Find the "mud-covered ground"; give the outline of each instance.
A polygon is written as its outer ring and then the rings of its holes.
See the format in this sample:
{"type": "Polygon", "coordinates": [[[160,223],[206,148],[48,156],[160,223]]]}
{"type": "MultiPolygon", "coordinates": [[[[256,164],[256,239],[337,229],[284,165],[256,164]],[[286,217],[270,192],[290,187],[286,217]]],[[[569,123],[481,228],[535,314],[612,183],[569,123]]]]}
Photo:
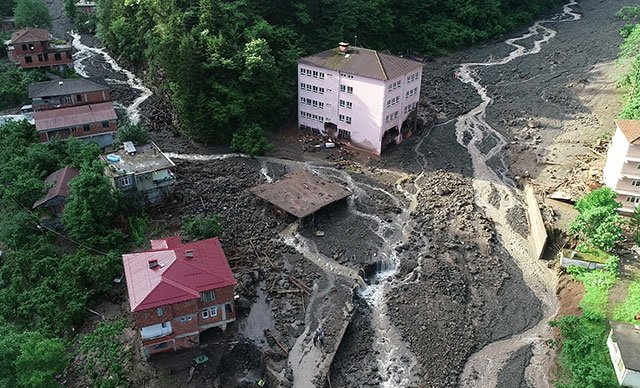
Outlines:
{"type": "MultiPolygon", "coordinates": [[[[388,150],[382,159],[356,158],[363,164],[349,173],[359,185],[369,187],[350,204],[320,214],[300,230],[301,235],[314,242],[320,253],[346,267],[369,272],[386,237],[376,236],[377,223],[357,212],[391,221],[402,210],[385,194],[372,188],[381,188],[402,201],[406,199],[393,184],[400,175],[424,173],[417,208],[412,212],[413,232],[396,250],[401,262],[387,297],[388,317],[418,362],[415,379],[420,386],[455,387],[468,357],[487,343],[519,333],[535,325],[542,315],[540,303],[525,283],[522,274],[496,236],[496,229],[474,202],[471,160],[465,148],[456,142],[453,119],[475,107],[481,101],[473,89],[452,76],[460,63],[496,59],[509,53],[513,48],[496,41],[426,63],[423,77],[422,104],[426,124],[437,118],[436,125],[419,130],[413,138],[388,150]],[[419,159],[414,147],[425,156],[419,159]]],[[[198,214],[222,216],[226,225],[221,240],[239,281],[239,307],[244,315],[263,294],[272,317],[263,323],[272,329],[278,341],[265,336],[262,342],[253,340],[283,385],[290,385],[292,376],[279,342],[290,350],[307,326],[316,329],[306,313],[310,297],[297,282],[316,291],[330,283],[326,273],[283,242],[278,233],[292,221],[277,217],[270,207],[258,201],[247,189],[266,180],[259,170],[266,165],[268,174],[276,179],[288,171],[282,164],[239,158],[206,161],[176,160],[178,182],[175,202],[152,213],[154,238],[178,231],[184,216],[198,214]]],[[[503,65],[479,71],[490,95],[496,97],[487,111],[488,121],[512,142],[508,147],[511,177],[527,172],[545,184],[552,184],[545,165],[538,165],[539,157],[561,152],[557,139],[573,132],[576,143],[585,131],[597,131],[604,125],[580,99],[579,91],[588,83],[591,66],[615,58],[621,23],[612,16],[626,1],[584,0],[579,4],[583,17],[580,21],[549,25],[559,33],[540,52],[503,65]]],[[[381,375],[371,308],[365,299],[356,297],[353,319],[338,350],[330,375],[333,386],[380,386],[381,375]]],[[[167,110],[167,100],[154,95],[142,105],[142,121],[154,130],[151,137],[164,151],[185,154],[207,154],[226,150],[203,147],[179,135],[166,120],[158,120],[158,112],[167,110]]],[[[497,378],[499,387],[525,386],[524,373],[532,350],[525,346],[513,354],[497,378]]],[[[333,160],[327,153],[305,154],[283,140],[278,151],[300,160],[333,160]]],[[[56,37],[69,28],[61,14],[61,0],[51,0],[56,37]]],[[[351,295],[342,285],[327,293],[322,305],[341,304],[351,295]]],[[[91,74],[117,78],[98,58],[88,64],[91,74]]],[[[128,87],[117,86],[113,96],[125,106],[136,97],[128,87]]],[[[341,325],[326,318],[327,351],[337,348],[333,330],[341,325]]],[[[512,214],[509,225],[521,234],[528,228],[522,214],[512,214]]],[[[216,371],[200,376],[199,384],[207,385],[220,375],[216,371]]],[[[253,357],[248,369],[266,370],[261,357],[253,357]]],[[[231,331],[227,341],[243,343],[246,333],[231,331]]],[[[132,381],[155,381],[146,371],[132,376],[132,381]]],[[[230,346],[230,359],[239,363],[220,367],[234,368],[243,363],[230,346]]],[[[252,355],[253,347],[238,350],[252,355]]]]}

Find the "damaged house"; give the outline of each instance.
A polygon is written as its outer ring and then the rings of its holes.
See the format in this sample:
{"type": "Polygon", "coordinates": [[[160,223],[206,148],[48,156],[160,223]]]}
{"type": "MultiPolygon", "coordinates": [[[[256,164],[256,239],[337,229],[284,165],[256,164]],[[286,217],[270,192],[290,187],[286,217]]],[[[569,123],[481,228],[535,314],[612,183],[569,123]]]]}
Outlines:
{"type": "Polygon", "coordinates": [[[148,357],[154,354],[199,346],[200,333],[213,328],[225,330],[227,324],[235,320],[234,296],[236,281],[218,239],[214,238],[190,243],[181,243],[179,236],[165,239],[151,241],[151,250],[123,255],[123,260],[130,307],[137,327],[142,338],[143,354],[148,357]]]}

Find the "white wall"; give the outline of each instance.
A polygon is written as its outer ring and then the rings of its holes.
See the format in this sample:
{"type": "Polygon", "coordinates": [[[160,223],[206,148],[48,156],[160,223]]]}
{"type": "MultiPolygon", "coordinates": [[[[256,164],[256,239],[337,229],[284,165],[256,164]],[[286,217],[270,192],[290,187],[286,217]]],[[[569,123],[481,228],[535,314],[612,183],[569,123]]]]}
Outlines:
{"type": "Polygon", "coordinates": [[[625,164],[625,158],[629,149],[629,142],[619,128],[617,128],[612,138],[607,155],[607,160],[603,172],[603,178],[605,185],[615,191],[621,177],[621,172],[625,164]]]}
{"type": "Polygon", "coordinates": [[[141,328],[141,333],[142,339],[149,339],[171,334],[172,330],[171,323],[170,321],[164,323],[165,327],[162,327],[163,324],[156,324],[141,328]]]}

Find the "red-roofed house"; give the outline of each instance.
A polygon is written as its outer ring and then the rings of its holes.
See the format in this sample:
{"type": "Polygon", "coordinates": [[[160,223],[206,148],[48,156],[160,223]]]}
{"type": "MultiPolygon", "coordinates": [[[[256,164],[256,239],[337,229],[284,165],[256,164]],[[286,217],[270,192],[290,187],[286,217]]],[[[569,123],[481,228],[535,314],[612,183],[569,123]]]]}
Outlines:
{"type": "Polygon", "coordinates": [[[19,30],[13,33],[10,40],[4,42],[7,53],[10,60],[22,68],[56,67],[61,70],[73,64],[72,49],[71,45],[64,42],[59,43],[55,43],[50,33],[45,29],[27,27],[19,30]]]}
{"type": "Polygon", "coordinates": [[[60,221],[66,200],[69,195],[69,182],[78,175],[80,171],[68,166],[54,172],[45,178],[45,184],[51,186],[45,196],[34,203],[33,209],[38,209],[42,211],[41,218],[41,222],[53,226],[58,226],[60,221]]]}
{"type": "Polygon", "coordinates": [[[85,140],[95,142],[102,148],[113,144],[114,136],[117,129],[117,116],[112,102],[103,102],[103,103],[75,106],[64,108],[39,111],[35,112],[34,116],[36,128],[40,141],[45,143],[55,138],[65,139],[71,136],[85,140]]]}
{"type": "Polygon", "coordinates": [[[618,120],[616,123],[616,130],[613,136],[609,147],[606,164],[603,173],[603,179],[606,186],[610,188],[618,194],[617,201],[623,205],[619,210],[624,213],[632,213],[637,205],[640,204],[640,120],[618,120]]]}
{"type": "Polygon", "coordinates": [[[145,358],[158,353],[194,347],[198,345],[200,333],[215,326],[225,330],[227,323],[235,321],[234,294],[236,282],[219,241],[215,238],[183,244],[178,236],[165,239],[151,241],[152,249],[148,251],[123,255],[123,259],[130,306],[136,325],[140,330],[145,358]]]}

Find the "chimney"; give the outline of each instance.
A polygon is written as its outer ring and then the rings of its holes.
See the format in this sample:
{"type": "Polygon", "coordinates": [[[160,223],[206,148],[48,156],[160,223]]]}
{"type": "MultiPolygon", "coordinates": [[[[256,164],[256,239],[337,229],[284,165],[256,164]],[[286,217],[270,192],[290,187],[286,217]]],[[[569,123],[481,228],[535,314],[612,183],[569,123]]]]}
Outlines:
{"type": "Polygon", "coordinates": [[[192,258],[194,257],[194,253],[193,250],[188,250],[185,252],[185,256],[188,258],[192,258]]]}
{"type": "Polygon", "coordinates": [[[149,269],[154,269],[158,267],[159,265],[158,260],[154,259],[150,260],[148,262],[149,269]]]}
{"type": "Polygon", "coordinates": [[[339,50],[341,54],[346,54],[349,48],[349,43],[344,42],[340,42],[339,45],[339,50]]]}

